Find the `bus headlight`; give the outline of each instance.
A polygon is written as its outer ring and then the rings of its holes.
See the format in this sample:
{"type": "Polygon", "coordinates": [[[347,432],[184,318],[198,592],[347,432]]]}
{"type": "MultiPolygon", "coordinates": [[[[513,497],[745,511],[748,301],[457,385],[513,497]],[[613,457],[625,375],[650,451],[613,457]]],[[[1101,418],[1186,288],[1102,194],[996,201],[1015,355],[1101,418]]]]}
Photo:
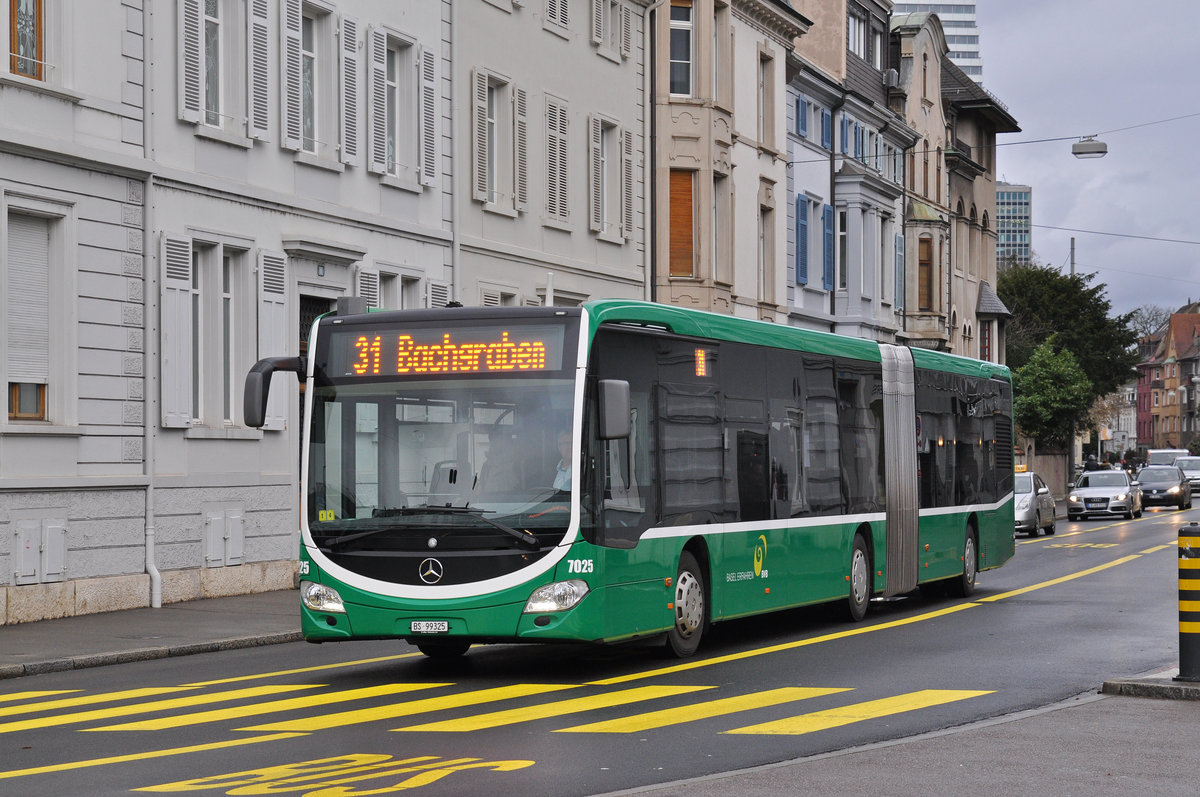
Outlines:
{"type": "Polygon", "coordinates": [[[300,592],[303,604],[311,611],[331,613],[346,613],[342,600],[337,591],[327,586],[312,582],[302,581],[300,585],[300,592]]]}
{"type": "Polygon", "coordinates": [[[525,606],[524,613],[542,613],[564,611],[572,608],[580,602],[589,591],[587,583],[582,580],[574,579],[566,581],[553,583],[539,588],[532,593],[525,606]]]}

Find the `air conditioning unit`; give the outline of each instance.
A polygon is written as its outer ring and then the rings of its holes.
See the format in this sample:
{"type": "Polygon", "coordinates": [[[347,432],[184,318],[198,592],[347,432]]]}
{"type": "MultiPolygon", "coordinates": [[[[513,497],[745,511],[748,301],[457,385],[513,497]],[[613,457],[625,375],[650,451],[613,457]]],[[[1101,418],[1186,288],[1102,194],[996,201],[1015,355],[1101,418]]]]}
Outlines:
{"type": "Polygon", "coordinates": [[[886,88],[897,88],[899,85],[899,75],[897,70],[893,68],[884,71],[883,76],[883,83],[886,88]]]}

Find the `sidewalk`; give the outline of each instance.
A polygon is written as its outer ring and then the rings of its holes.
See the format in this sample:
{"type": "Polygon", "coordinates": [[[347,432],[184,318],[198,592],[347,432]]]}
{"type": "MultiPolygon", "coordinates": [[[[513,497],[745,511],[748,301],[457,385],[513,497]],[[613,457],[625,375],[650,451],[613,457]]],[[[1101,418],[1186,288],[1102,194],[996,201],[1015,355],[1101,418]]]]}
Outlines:
{"type": "MultiPolygon", "coordinates": [[[[723,797],[730,793],[784,797],[799,793],[886,793],[890,795],[1032,794],[1081,795],[1195,795],[1196,731],[1200,726],[1200,684],[1173,681],[1178,668],[1107,681],[1100,690],[1051,706],[901,740],[735,772],[650,787],[623,793],[665,797],[686,792],[691,797],[723,797]]],[[[283,591],[171,604],[159,609],[146,608],[0,627],[0,679],[127,662],[300,640],[298,592],[283,591]]]]}

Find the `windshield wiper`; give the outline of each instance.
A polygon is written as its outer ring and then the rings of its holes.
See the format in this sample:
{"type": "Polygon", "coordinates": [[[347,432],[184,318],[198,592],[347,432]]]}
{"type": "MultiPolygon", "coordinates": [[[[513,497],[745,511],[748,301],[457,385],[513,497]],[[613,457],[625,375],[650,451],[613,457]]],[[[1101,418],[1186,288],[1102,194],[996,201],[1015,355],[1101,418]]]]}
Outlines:
{"type": "MultiPolygon", "coordinates": [[[[382,511],[379,517],[411,516],[428,514],[455,515],[468,515],[504,532],[522,544],[539,549],[540,543],[537,537],[528,531],[516,529],[483,516],[484,511],[493,511],[469,507],[437,506],[420,506],[416,507],[390,508],[382,511]]],[[[331,548],[388,531],[394,530],[395,526],[367,530],[338,536],[326,542],[323,547],[331,548]]]]}

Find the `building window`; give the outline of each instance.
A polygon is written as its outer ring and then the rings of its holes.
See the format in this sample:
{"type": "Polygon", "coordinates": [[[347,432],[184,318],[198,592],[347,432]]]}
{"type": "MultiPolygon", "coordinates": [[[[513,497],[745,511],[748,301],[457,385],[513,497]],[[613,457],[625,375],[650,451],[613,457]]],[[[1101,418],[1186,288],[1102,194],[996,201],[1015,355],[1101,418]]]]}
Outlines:
{"type": "Polygon", "coordinates": [[[416,140],[416,128],[413,110],[415,106],[413,94],[416,90],[415,67],[411,46],[389,42],[386,48],[385,84],[386,88],[385,110],[386,128],[386,173],[399,176],[402,168],[415,170],[416,140]]]}
{"type": "Polygon", "coordinates": [[[301,149],[305,151],[315,153],[317,148],[317,117],[318,107],[317,72],[318,56],[316,46],[316,20],[309,13],[302,16],[301,49],[301,96],[302,138],[301,149]]]}
{"type": "Polygon", "coordinates": [[[282,0],[283,11],[281,18],[284,31],[282,88],[284,100],[283,147],[329,160],[352,163],[357,159],[358,139],[358,23],[352,18],[343,16],[339,27],[329,4],[296,0],[282,0]],[[335,38],[344,46],[335,47],[335,38]],[[335,27],[341,29],[335,37],[335,27]]]}
{"type": "Polygon", "coordinates": [[[683,170],[671,170],[669,192],[669,277],[695,277],[694,247],[695,231],[694,207],[695,203],[695,172],[683,170]]]}
{"type": "Polygon", "coordinates": [[[837,289],[842,290],[847,290],[847,276],[849,261],[848,238],[848,218],[846,210],[839,210],[837,218],[838,252],[837,261],[837,289]]]}
{"type": "Polygon", "coordinates": [[[51,222],[44,218],[10,212],[7,217],[7,265],[5,277],[6,342],[6,371],[9,393],[9,419],[45,421],[50,358],[49,289],[51,222]]]}
{"type": "Polygon", "coordinates": [[[220,127],[222,111],[221,90],[221,18],[219,0],[205,0],[203,12],[203,94],[204,124],[220,127]]]}
{"type": "Polygon", "coordinates": [[[211,426],[232,425],[235,421],[234,412],[242,369],[236,359],[238,340],[235,318],[245,315],[235,303],[235,295],[246,295],[239,279],[245,271],[246,253],[217,244],[211,245],[195,242],[192,251],[193,264],[191,277],[192,341],[192,417],[194,423],[211,426]]]}
{"type": "Polygon", "coordinates": [[[265,140],[270,134],[269,53],[270,9],[265,2],[240,3],[233,0],[179,0],[179,119],[198,125],[202,129],[217,129],[229,134],[265,140]]]}
{"type": "Polygon", "coordinates": [[[634,172],[632,134],[611,121],[597,116],[591,116],[589,120],[589,148],[588,157],[589,179],[589,226],[591,231],[614,238],[629,236],[632,231],[633,176],[634,172]]]}
{"type": "Polygon", "coordinates": [[[849,12],[847,19],[847,42],[850,52],[862,59],[866,59],[867,24],[865,18],[854,12],[849,12]]]}
{"type": "Polygon", "coordinates": [[[693,80],[694,38],[692,0],[671,0],[669,43],[670,75],[670,94],[677,96],[693,96],[693,80]]]}
{"type": "Polygon", "coordinates": [[[932,245],[932,239],[928,237],[921,237],[918,243],[918,311],[923,312],[929,312],[934,310],[934,293],[936,282],[936,276],[934,272],[932,245]]]}
{"type": "Polygon", "coordinates": [[[979,333],[979,359],[987,361],[991,361],[992,357],[991,344],[993,322],[989,321],[981,322],[979,333]]]}
{"type": "Polygon", "coordinates": [[[569,24],[569,4],[568,0],[547,0],[546,9],[546,18],[547,22],[561,28],[567,28],[569,24]]]}
{"type": "Polygon", "coordinates": [[[10,72],[37,80],[42,80],[45,63],[44,54],[44,17],[43,0],[10,0],[9,24],[10,32],[10,72]]]}
{"type": "MultiPolygon", "coordinates": [[[[503,213],[526,211],[528,202],[528,112],[526,91],[510,83],[507,78],[483,69],[476,69],[473,74],[472,105],[472,133],[473,198],[484,203],[488,209],[503,213]]],[[[549,138],[549,113],[550,103],[548,99],[547,110],[547,138],[549,138]]],[[[561,170],[555,157],[554,175],[561,170]]],[[[548,179],[552,171],[548,168],[548,179]]]]}

